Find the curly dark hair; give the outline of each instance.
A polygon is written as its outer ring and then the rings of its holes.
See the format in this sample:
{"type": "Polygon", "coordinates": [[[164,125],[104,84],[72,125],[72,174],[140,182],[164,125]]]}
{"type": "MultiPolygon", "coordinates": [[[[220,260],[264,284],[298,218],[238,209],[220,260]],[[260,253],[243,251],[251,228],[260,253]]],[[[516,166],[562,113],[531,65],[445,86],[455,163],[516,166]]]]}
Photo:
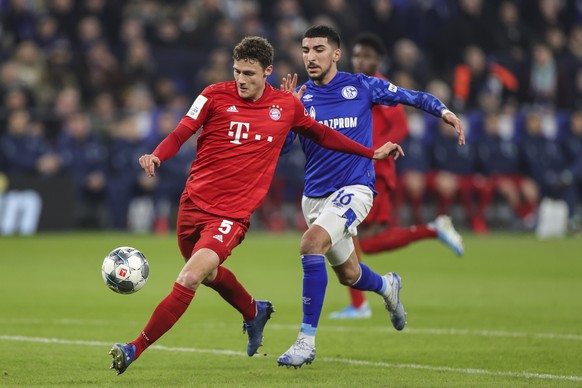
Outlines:
{"type": "Polygon", "coordinates": [[[266,39],[258,36],[249,36],[251,37],[246,37],[240,42],[236,46],[233,51],[233,58],[235,61],[240,60],[247,60],[251,63],[257,61],[262,67],[264,69],[273,64],[274,56],[274,48],[266,39]]]}

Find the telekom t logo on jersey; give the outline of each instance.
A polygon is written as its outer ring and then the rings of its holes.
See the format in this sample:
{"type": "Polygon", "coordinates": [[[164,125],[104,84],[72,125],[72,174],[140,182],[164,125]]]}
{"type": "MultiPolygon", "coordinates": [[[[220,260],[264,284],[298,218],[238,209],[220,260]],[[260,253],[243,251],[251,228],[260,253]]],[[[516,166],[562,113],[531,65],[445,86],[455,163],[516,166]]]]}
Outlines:
{"type": "MultiPolygon", "coordinates": [[[[250,123],[238,122],[231,121],[229,129],[228,136],[235,138],[229,142],[239,145],[242,144],[241,139],[245,140],[249,138],[250,123]]],[[[260,141],[262,138],[260,134],[256,134],[254,137],[254,141],[260,141]]],[[[272,136],[269,136],[265,139],[269,142],[272,142],[273,139],[272,136]]]]}

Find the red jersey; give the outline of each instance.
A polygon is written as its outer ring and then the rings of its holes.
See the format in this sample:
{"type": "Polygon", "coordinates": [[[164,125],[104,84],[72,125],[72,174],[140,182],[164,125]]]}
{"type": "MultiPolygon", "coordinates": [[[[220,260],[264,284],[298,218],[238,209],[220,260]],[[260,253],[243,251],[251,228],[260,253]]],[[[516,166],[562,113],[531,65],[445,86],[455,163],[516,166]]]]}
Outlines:
{"type": "MultiPolygon", "coordinates": [[[[409,134],[406,114],[402,105],[397,105],[393,107],[381,105],[376,105],[372,107],[373,146],[374,150],[389,141],[396,143],[401,143],[409,134]]],[[[390,157],[383,160],[375,161],[374,166],[377,180],[383,180],[390,188],[394,188],[396,179],[395,160],[390,157]]],[[[387,79],[379,73],[375,73],[373,77],[387,79]]]]}
{"type": "Polygon", "coordinates": [[[186,140],[202,127],[197,146],[197,156],[192,165],[186,185],[186,189],[191,199],[203,210],[213,214],[235,218],[247,218],[262,202],[269,188],[278,159],[288,131],[292,130],[329,148],[372,158],[373,151],[316,122],[307,112],[300,101],[290,93],[278,90],[267,84],[261,97],[252,103],[243,99],[238,95],[235,80],[209,86],[200,94],[177,127],[153,152],[163,162],[175,154],[186,140]]]}

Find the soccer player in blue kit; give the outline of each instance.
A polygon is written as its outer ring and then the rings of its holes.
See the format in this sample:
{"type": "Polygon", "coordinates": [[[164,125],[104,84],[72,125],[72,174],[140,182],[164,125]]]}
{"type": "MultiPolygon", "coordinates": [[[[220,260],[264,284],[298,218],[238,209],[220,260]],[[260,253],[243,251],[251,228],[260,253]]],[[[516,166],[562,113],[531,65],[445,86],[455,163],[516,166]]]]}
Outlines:
{"type": "MultiPolygon", "coordinates": [[[[375,171],[373,163],[365,158],[326,150],[303,136],[299,138],[306,157],[304,194],[302,201],[302,211],[309,227],[302,237],[300,247],[304,275],[303,280],[303,318],[301,328],[295,343],[277,359],[279,365],[298,367],[312,362],[315,357],[315,336],[327,285],[326,256],[341,284],[365,291],[374,291],[382,297],[393,325],[397,330],[402,330],[406,323],[406,314],[400,299],[401,278],[393,271],[383,276],[374,272],[365,264],[358,262],[352,239],[357,227],[364,219],[371,208],[374,196],[375,171]]],[[[297,75],[284,77],[281,87],[286,90],[294,90],[312,117],[360,143],[369,147],[372,143],[372,106],[378,104],[394,106],[400,103],[418,108],[438,117],[456,129],[459,144],[465,144],[464,130],[461,121],[438,99],[427,93],[403,89],[382,79],[359,74],[352,74],[338,71],[337,64],[341,56],[339,34],[328,26],[313,26],[306,31],[302,39],[303,60],[310,80],[296,90],[297,75]]],[[[292,143],[293,137],[288,137],[288,141],[292,143]]]]}

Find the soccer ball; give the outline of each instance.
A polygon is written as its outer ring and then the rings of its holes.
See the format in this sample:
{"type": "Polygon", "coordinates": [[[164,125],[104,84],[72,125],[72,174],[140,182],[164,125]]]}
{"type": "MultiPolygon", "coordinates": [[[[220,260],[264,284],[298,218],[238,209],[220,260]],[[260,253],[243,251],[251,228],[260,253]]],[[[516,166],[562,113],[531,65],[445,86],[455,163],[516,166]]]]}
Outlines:
{"type": "Polygon", "coordinates": [[[145,284],[149,275],[149,265],[144,255],[137,249],[130,247],[119,247],[110,252],[105,258],[102,265],[102,277],[107,286],[112,290],[121,294],[131,294],[141,289],[145,284]]]}

